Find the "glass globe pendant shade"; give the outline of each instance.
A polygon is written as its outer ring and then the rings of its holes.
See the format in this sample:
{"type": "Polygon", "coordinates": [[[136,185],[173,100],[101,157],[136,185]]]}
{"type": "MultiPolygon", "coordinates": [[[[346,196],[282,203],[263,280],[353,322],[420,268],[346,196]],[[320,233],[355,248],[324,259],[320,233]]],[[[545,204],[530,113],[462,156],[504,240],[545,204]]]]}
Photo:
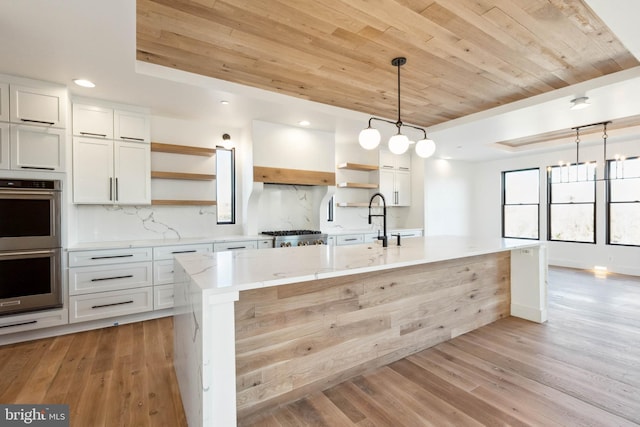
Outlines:
{"type": "Polygon", "coordinates": [[[359,143],[362,148],[369,150],[375,149],[379,145],[381,138],[380,132],[374,128],[369,127],[362,130],[359,135],[359,143]]]}
{"type": "Polygon", "coordinates": [[[398,155],[406,152],[409,146],[409,141],[407,136],[400,134],[396,134],[390,138],[388,144],[389,150],[393,153],[398,155]]]}
{"type": "Polygon", "coordinates": [[[430,139],[422,139],[417,142],[415,149],[417,155],[422,158],[427,158],[433,155],[435,151],[436,147],[434,141],[430,139]]]}

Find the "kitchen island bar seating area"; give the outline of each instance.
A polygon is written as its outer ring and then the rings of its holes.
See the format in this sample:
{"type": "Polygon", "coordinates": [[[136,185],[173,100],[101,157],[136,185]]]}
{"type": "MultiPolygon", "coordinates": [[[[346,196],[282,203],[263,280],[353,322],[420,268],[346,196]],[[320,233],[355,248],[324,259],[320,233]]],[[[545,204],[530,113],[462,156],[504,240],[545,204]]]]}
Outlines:
{"type": "Polygon", "coordinates": [[[246,251],[176,256],[176,273],[174,335],[174,362],[183,402],[190,426],[221,425],[233,426],[254,415],[326,388],[378,366],[382,366],[510,315],[537,322],[546,322],[546,282],[547,272],[546,247],[538,242],[513,239],[475,240],[470,238],[445,236],[410,239],[401,246],[391,245],[385,249],[378,243],[339,247],[322,245],[294,248],[275,248],[259,255],[246,251]]]}

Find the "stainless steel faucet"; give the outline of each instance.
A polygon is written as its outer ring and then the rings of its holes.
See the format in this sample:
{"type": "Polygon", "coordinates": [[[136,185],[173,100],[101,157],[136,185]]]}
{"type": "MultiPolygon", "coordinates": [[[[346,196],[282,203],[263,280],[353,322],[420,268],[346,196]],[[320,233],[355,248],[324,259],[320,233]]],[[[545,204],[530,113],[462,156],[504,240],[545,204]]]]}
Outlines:
{"type": "Polygon", "coordinates": [[[382,193],[376,192],[378,193],[373,194],[370,200],[369,204],[368,219],[368,223],[372,225],[372,217],[383,217],[383,236],[378,236],[378,240],[382,240],[383,247],[387,247],[388,245],[386,223],[386,202],[384,197],[382,193]],[[383,214],[372,214],[371,211],[372,203],[376,196],[378,196],[381,198],[383,207],[383,214]]]}

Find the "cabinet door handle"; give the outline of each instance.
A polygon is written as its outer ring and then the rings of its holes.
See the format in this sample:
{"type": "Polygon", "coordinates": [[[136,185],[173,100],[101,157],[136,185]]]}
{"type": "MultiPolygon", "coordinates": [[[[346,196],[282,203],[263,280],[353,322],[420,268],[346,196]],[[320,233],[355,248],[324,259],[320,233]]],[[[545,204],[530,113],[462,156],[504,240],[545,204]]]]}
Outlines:
{"type": "Polygon", "coordinates": [[[194,253],[197,251],[195,250],[185,250],[181,251],[173,251],[170,253],[174,254],[189,253],[194,253]]]}
{"type": "Polygon", "coordinates": [[[119,255],[105,256],[101,256],[91,257],[91,260],[96,260],[107,259],[118,258],[133,257],[133,254],[125,254],[123,255],[119,255]]]}
{"type": "Polygon", "coordinates": [[[128,140],[144,142],[144,138],[130,137],[124,136],[120,136],[121,139],[128,140]]]}
{"type": "Polygon", "coordinates": [[[97,278],[91,279],[91,282],[96,282],[110,280],[122,279],[127,278],[131,278],[135,276],[131,275],[124,275],[122,276],[117,276],[101,278],[97,278]]]}
{"type": "Polygon", "coordinates": [[[87,132],[82,132],[81,130],[80,134],[82,135],[93,136],[105,137],[107,136],[106,134],[102,134],[87,132]]]}
{"type": "Polygon", "coordinates": [[[400,170],[407,171],[411,169],[408,167],[402,167],[403,166],[399,167],[400,170]]]}
{"type": "Polygon", "coordinates": [[[236,247],[228,247],[227,250],[243,249],[246,249],[246,246],[240,246],[236,247]]]}
{"type": "Polygon", "coordinates": [[[99,305],[95,305],[90,308],[94,309],[107,307],[121,305],[130,304],[134,302],[133,300],[128,300],[130,301],[126,301],[108,304],[99,305]]]}
{"type": "Polygon", "coordinates": [[[5,328],[15,327],[20,326],[34,324],[38,323],[37,322],[37,320],[31,320],[33,321],[29,321],[11,324],[4,325],[0,326],[0,329],[5,328]]]}
{"type": "Polygon", "coordinates": [[[109,179],[109,200],[112,201],[113,199],[113,179],[111,176],[109,179]]]}
{"type": "Polygon", "coordinates": [[[115,181],[115,201],[118,201],[119,199],[119,194],[118,179],[116,176],[115,181]]]}
{"type": "Polygon", "coordinates": [[[42,121],[38,120],[28,119],[21,118],[20,120],[23,122],[32,123],[45,124],[50,125],[54,125],[55,123],[56,122],[42,121]]]}
{"type": "Polygon", "coordinates": [[[40,170],[55,170],[55,168],[51,167],[44,167],[26,166],[20,166],[22,170],[23,169],[40,170]]]}

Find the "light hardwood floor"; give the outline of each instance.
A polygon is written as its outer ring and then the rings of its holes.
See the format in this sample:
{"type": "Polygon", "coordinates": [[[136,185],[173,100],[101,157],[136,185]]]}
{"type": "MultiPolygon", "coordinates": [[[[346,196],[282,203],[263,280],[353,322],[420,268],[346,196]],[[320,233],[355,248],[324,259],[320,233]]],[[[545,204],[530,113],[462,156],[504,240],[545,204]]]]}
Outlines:
{"type": "MultiPolygon", "coordinates": [[[[541,325],[514,318],[503,319],[477,330],[278,409],[239,421],[241,425],[272,426],[435,426],[451,425],[622,426],[640,425],[640,278],[610,275],[607,279],[596,278],[589,272],[552,268],[550,272],[550,302],[549,321],[541,325]]],[[[0,403],[70,403],[71,426],[182,426],[186,423],[171,362],[172,322],[167,318],[147,322],[0,347],[0,403]]]]}

